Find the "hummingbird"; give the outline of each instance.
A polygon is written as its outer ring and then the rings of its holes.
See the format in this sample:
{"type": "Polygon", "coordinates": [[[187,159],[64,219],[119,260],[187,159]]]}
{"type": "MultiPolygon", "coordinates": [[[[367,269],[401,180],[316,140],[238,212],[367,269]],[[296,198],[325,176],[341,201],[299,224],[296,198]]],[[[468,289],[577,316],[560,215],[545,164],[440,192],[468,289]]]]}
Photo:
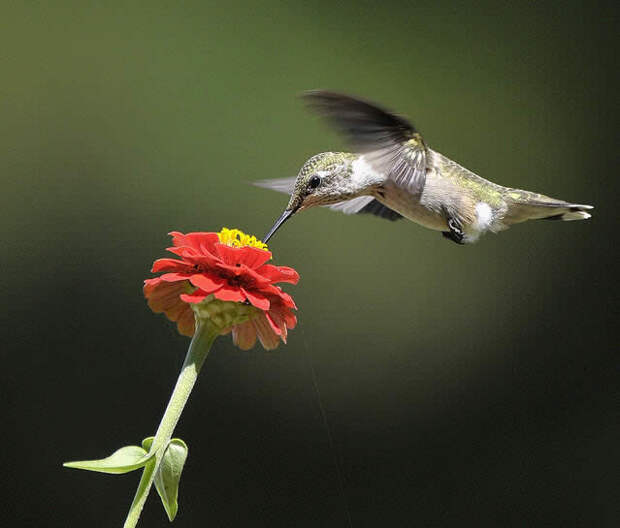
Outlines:
{"type": "Polygon", "coordinates": [[[593,206],[568,202],[532,192],[498,185],[481,177],[429,147],[414,126],[404,117],[393,113],[376,104],[350,95],[321,90],[307,91],[302,96],[309,108],[320,115],[349,141],[352,152],[325,152],[314,155],[305,162],[296,177],[257,181],[256,185],[289,194],[290,198],[285,209],[263,240],[267,242],[282,225],[296,213],[315,206],[326,206],[346,214],[368,213],[390,220],[405,218],[430,229],[441,232],[442,236],[458,244],[474,243],[486,232],[500,232],[515,224],[531,219],[582,220],[592,217],[588,212],[593,206]]]}

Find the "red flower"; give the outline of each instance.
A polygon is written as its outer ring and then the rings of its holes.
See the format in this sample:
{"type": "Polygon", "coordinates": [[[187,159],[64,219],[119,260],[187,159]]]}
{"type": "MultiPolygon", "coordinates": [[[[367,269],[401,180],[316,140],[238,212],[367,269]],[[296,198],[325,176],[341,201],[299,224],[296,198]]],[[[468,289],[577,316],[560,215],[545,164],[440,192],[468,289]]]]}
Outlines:
{"type": "Polygon", "coordinates": [[[261,242],[238,231],[224,229],[219,233],[201,232],[184,234],[172,231],[173,247],[167,249],[182,259],[163,258],[154,262],[152,272],[168,272],[156,278],[144,280],[144,293],[150,308],[157,313],[164,313],[171,320],[177,322],[179,333],[192,337],[195,329],[194,313],[190,304],[200,303],[208,298],[252,305],[256,308],[256,316],[244,322],[222,329],[222,335],[232,331],[234,344],[246,350],[254,346],[257,336],[265,349],[274,349],[282,338],[286,343],[287,329],[296,326],[296,318],[291,309],[297,309],[292,298],[274,283],[281,282],[298,283],[299,274],[292,268],[267,264],[272,255],[261,242]]]}

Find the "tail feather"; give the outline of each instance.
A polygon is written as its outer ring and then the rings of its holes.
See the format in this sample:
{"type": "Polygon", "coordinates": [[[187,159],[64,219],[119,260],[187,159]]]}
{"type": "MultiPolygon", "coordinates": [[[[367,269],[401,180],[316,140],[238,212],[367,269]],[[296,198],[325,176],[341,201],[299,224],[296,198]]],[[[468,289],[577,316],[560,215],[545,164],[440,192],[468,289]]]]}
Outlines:
{"type": "Polygon", "coordinates": [[[568,212],[557,214],[551,216],[545,217],[543,219],[552,220],[572,221],[575,220],[583,220],[591,218],[592,215],[585,210],[588,209],[592,209],[592,206],[576,205],[573,205],[568,212]]]}
{"type": "Polygon", "coordinates": [[[508,194],[508,210],[504,222],[509,225],[532,219],[543,219],[569,221],[578,220],[584,220],[591,217],[589,210],[593,209],[593,206],[584,204],[576,204],[548,197],[544,195],[518,190],[511,190],[508,194]]]}

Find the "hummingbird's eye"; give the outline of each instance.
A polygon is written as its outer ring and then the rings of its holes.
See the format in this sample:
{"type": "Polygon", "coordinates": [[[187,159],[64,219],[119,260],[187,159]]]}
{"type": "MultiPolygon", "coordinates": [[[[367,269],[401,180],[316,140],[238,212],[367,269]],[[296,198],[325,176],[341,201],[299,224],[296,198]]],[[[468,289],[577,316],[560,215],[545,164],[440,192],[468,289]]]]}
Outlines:
{"type": "Polygon", "coordinates": [[[313,175],[310,179],[308,184],[310,188],[315,189],[319,186],[321,182],[321,178],[319,176],[315,175],[313,175]]]}

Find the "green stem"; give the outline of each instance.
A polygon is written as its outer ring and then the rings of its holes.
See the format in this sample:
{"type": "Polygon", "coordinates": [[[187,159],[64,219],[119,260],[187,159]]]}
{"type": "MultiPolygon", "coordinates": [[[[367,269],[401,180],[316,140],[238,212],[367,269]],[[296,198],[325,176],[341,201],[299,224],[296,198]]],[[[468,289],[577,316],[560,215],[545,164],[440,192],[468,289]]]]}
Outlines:
{"type": "Polygon", "coordinates": [[[190,344],[189,349],[176,384],[153,441],[150,453],[155,452],[155,456],[148,462],[144,468],[140,482],[123,528],[134,528],[137,524],[142,510],[162,459],[173,433],[191,393],[199,373],[214,341],[219,334],[219,330],[211,322],[197,320],[195,333],[190,344]]]}

